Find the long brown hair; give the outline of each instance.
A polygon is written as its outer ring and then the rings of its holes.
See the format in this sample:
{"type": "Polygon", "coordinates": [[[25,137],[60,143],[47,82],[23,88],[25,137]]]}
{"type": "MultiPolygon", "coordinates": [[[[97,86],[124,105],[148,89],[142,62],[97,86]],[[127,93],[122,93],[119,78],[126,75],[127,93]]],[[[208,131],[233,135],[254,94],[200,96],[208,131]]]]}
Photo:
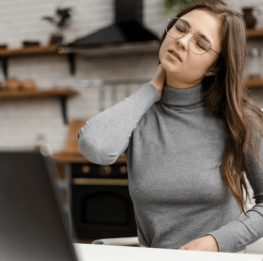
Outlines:
{"type": "MultiPolygon", "coordinates": [[[[222,156],[221,175],[224,184],[228,186],[239,205],[243,214],[248,217],[246,209],[247,197],[251,202],[244,174],[247,160],[253,157],[262,169],[263,169],[260,159],[260,146],[263,135],[263,112],[252,99],[249,98],[247,85],[245,85],[244,72],[247,54],[247,42],[246,25],[242,15],[234,11],[225,3],[218,0],[202,0],[188,5],[175,16],[179,18],[185,14],[195,9],[204,9],[213,13],[221,22],[221,32],[222,36],[221,51],[220,55],[212,66],[217,69],[216,74],[208,77],[203,78],[201,83],[204,96],[204,101],[209,110],[216,115],[223,119],[229,132],[227,143],[222,156]],[[243,194],[244,188],[246,192],[246,201],[243,194]],[[257,134],[254,130],[258,130],[257,134]]],[[[166,31],[164,31],[160,41],[159,50],[166,36],[166,31]]],[[[172,21],[168,25],[169,29],[172,25],[172,21]]]]}

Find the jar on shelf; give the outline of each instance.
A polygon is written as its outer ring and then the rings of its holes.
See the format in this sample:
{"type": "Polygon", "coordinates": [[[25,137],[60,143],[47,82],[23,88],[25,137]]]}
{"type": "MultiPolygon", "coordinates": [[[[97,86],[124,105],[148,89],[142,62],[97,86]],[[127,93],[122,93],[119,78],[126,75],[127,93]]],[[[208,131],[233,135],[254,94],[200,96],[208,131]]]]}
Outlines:
{"type": "Polygon", "coordinates": [[[261,66],[262,68],[261,55],[261,49],[259,48],[252,48],[248,50],[246,65],[246,78],[250,80],[260,80],[262,77],[261,66]]]}
{"type": "Polygon", "coordinates": [[[47,156],[52,155],[53,151],[52,147],[46,140],[46,136],[42,134],[38,134],[40,135],[37,135],[36,139],[35,150],[39,151],[45,156],[47,156]]]}

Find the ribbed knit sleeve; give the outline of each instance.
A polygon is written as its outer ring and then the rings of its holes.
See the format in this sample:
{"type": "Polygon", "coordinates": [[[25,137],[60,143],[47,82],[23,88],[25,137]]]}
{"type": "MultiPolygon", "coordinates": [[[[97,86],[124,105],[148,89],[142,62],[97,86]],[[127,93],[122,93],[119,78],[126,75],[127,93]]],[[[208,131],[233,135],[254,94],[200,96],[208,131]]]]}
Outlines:
{"type": "Polygon", "coordinates": [[[79,144],[79,150],[88,160],[94,163],[102,165],[109,165],[114,163],[118,158],[128,147],[130,137],[138,122],[145,113],[156,101],[158,97],[158,90],[150,83],[145,83],[139,90],[115,105],[99,113],[86,122],[86,124],[79,130],[77,137],[79,144]]]}
{"type": "MultiPolygon", "coordinates": [[[[250,150],[246,150],[246,167],[245,171],[247,179],[253,190],[254,194],[255,204],[252,208],[248,210],[248,214],[251,218],[247,218],[244,214],[234,220],[212,232],[208,233],[213,236],[216,240],[218,244],[219,248],[219,252],[232,252],[240,249],[254,242],[263,237],[263,171],[259,165],[256,161],[252,156],[250,150]]],[[[260,152],[261,162],[263,162],[263,144],[261,144],[261,148],[260,152]]]]}

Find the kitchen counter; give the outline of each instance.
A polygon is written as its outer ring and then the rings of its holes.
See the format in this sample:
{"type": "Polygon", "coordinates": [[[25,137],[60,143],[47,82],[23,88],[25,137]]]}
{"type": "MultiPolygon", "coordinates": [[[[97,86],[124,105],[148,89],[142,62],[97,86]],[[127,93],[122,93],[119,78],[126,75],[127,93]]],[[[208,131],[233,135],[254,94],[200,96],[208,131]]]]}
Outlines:
{"type": "MultiPolygon", "coordinates": [[[[73,153],[63,152],[64,151],[57,153],[50,157],[56,162],[59,163],[92,163],[87,159],[80,153],[73,153]]],[[[115,163],[126,163],[126,157],[124,156],[120,156],[115,163]]]]}

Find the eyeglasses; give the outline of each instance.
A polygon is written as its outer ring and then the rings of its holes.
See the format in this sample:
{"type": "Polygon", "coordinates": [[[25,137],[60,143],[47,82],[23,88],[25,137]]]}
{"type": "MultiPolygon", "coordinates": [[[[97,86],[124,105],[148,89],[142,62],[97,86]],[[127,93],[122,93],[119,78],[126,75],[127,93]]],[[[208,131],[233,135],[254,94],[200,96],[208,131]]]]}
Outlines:
{"type": "Polygon", "coordinates": [[[166,28],[166,32],[169,37],[173,39],[179,39],[185,36],[189,31],[189,30],[194,34],[189,40],[189,47],[192,52],[197,55],[202,55],[209,51],[209,49],[210,49],[220,56],[220,54],[215,51],[211,48],[212,44],[208,37],[200,33],[194,33],[189,27],[186,21],[182,19],[175,17],[167,20],[171,23],[169,23],[166,28]]]}

